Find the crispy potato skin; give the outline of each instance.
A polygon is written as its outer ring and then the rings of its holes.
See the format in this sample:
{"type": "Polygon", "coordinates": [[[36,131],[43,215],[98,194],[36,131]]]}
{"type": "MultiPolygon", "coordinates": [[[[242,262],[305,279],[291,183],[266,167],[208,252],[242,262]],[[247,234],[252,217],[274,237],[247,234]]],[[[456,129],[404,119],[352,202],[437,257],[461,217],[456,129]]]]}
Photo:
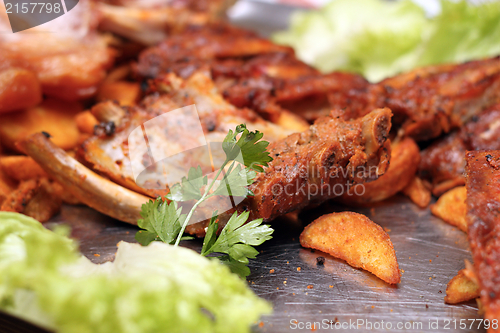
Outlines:
{"type": "Polygon", "coordinates": [[[0,156],[0,169],[9,177],[17,181],[22,181],[30,179],[37,178],[48,177],[47,173],[30,157],[26,156],[0,156]]]}
{"type": "Polygon", "coordinates": [[[42,94],[40,82],[34,72],[20,68],[10,68],[0,72],[0,113],[23,109],[26,108],[33,107],[42,101],[42,94]]]}
{"type": "Polygon", "coordinates": [[[465,274],[465,269],[461,269],[456,276],[451,279],[447,285],[446,291],[446,295],[444,299],[445,303],[450,304],[455,304],[463,302],[479,297],[479,286],[473,281],[468,278],[465,274]]]}
{"type": "Polygon", "coordinates": [[[465,203],[467,195],[466,186],[459,186],[461,187],[456,187],[450,190],[441,196],[435,204],[431,205],[431,212],[436,216],[440,218],[444,221],[454,226],[458,227],[461,231],[467,232],[466,207],[466,203],[465,203]]]}
{"type": "Polygon", "coordinates": [[[426,208],[429,204],[431,200],[431,191],[425,186],[423,182],[420,178],[416,176],[403,190],[403,193],[411,199],[415,204],[421,208],[426,208]]]}
{"type": "Polygon", "coordinates": [[[77,145],[79,137],[79,132],[74,117],[75,114],[82,111],[81,105],[77,102],[67,102],[54,99],[47,99],[38,106],[18,112],[0,115],[0,139],[5,146],[16,151],[15,143],[20,140],[24,139],[31,134],[44,131],[50,134],[54,143],[61,148],[67,150],[73,148],[77,145]]]}
{"type": "Polygon", "coordinates": [[[324,215],[314,221],[306,227],[300,236],[300,242],[303,247],[316,249],[327,253],[337,258],[344,260],[353,267],[362,268],[372,273],[389,284],[395,284],[400,283],[401,277],[399,267],[393,246],[387,233],[378,225],[373,222],[365,216],[354,212],[341,212],[324,215]]]}
{"type": "Polygon", "coordinates": [[[141,96],[141,91],[140,84],[136,82],[118,81],[106,81],[101,84],[98,90],[97,95],[97,101],[103,101],[110,100],[117,101],[120,105],[125,106],[131,106],[137,104],[141,96]]]}
{"type": "Polygon", "coordinates": [[[95,117],[90,111],[79,112],[75,117],[75,120],[77,127],[80,132],[84,134],[93,135],[95,126],[99,124],[99,123],[95,117]]]}
{"type": "Polygon", "coordinates": [[[357,193],[345,191],[339,200],[344,203],[349,204],[367,204],[384,200],[394,195],[405,188],[413,179],[420,161],[419,147],[412,138],[406,137],[400,141],[391,145],[391,158],[389,167],[384,175],[383,175],[376,180],[365,184],[363,184],[364,192],[362,195],[357,195],[357,193]]]}

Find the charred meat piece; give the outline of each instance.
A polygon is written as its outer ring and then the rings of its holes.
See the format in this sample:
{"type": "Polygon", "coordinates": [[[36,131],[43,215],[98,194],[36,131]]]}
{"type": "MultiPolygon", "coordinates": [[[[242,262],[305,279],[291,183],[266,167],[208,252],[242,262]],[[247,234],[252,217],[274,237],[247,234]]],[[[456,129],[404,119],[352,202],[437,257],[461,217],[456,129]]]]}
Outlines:
{"type": "Polygon", "coordinates": [[[465,183],[464,175],[465,167],[465,154],[467,150],[500,149],[500,105],[497,104],[484,111],[477,116],[475,116],[460,129],[451,133],[444,138],[434,143],[429,147],[422,151],[422,159],[419,169],[419,173],[421,177],[430,181],[433,187],[433,194],[438,196],[450,189],[465,183]]]}
{"type": "Polygon", "coordinates": [[[366,89],[349,91],[348,96],[341,96],[331,101],[334,107],[347,110],[344,116],[350,118],[355,118],[363,115],[376,107],[389,107],[394,113],[393,125],[404,128],[407,135],[411,136],[418,141],[431,139],[460,126],[486,108],[498,102],[500,87],[500,57],[474,61],[456,65],[442,65],[425,67],[387,79],[366,89]]]}
{"type": "MultiPolygon", "coordinates": [[[[238,124],[245,123],[251,129],[257,129],[265,134],[264,140],[275,141],[294,133],[264,120],[250,109],[239,109],[226,102],[217,92],[212,80],[203,73],[196,73],[186,80],[180,78],[173,74],[169,74],[155,81],[156,92],[145,98],[141,105],[133,108],[122,108],[110,102],[98,104],[91,111],[106,128],[106,124],[113,123],[115,128],[113,132],[107,134],[103,131],[86,141],[83,146],[83,157],[97,171],[102,173],[119,184],[135,191],[154,197],[166,194],[164,179],[150,179],[148,183],[149,189],[137,185],[133,176],[129,152],[128,139],[133,130],[139,127],[147,121],[170,111],[195,104],[205,137],[208,142],[221,142],[230,129],[234,129],[238,124]],[[159,183],[157,187],[153,182],[159,183]]],[[[181,116],[175,124],[171,122],[164,123],[163,129],[148,133],[149,144],[158,151],[162,149],[161,145],[177,145],[181,142],[187,146],[191,147],[189,135],[194,125],[186,119],[181,116]],[[180,138],[172,133],[182,134],[180,138]]],[[[169,166],[168,171],[173,174],[177,170],[182,173],[190,165],[188,160],[181,163],[169,166]]],[[[144,166],[149,164],[149,159],[143,160],[144,166]]],[[[205,166],[208,170],[212,166],[207,162],[205,166]]]]}
{"type": "MultiPolygon", "coordinates": [[[[57,97],[66,100],[75,100],[89,97],[96,92],[98,86],[105,77],[107,69],[112,65],[114,58],[114,52],[108,47],[107,40],[98,34],[93,23],[91,6],[89,1],[81,1],[79,5],[58,20],[49,22],[41,27],[32,28],[29,32],[19,32],[14,35],[10,34],[0,34],[0,72],[15,68],[23,69],[34,73],[38,79],[44,94],[57,97]],[[45,29],[62,32],[57,34],[51,33],[39,34],[45,29]],[[40,35],[45,35],[41,39],[40,35]]],[[[0,26],[9,26],[6,15],[3,21],[3,14],[0,18],[0,26]]],[[[32,90],[31,86],[17,87],[17,90],[32,90]]]]}
{"type": "Polygon", "coordinates": [[[187,25],[203,25],[216,20],[222,16],[224,11],[233,1],[223,0],[176,0],[172,1],[164,0],[143,1],[133,0],[119,0],[115,1],[98,1],[95,6],[99,16],[101,29],[112,32],[136,42],[139,42],[145,45],[153,45],[158,43],[174,32],[183,30],[187,25]]]}
{"type": "MultiPolygon", "coordinates": [[[[466,158],[467,162],[466,171],[467,201],[468,235],[473,256],[475,273],[479,281],[481,302],[484,308],[485,318],[491,320],[500,318],[500,151],[489,151],[484,150],[468,152],[466,158]]],[[[500,332],[497,328],[489,330],[489,332],[500,332]]]]}
{"type": "Polygon", "coordinates": [[[391,126],[391,111],[387,109],[377,109],[362,118],[345,122],[331,117],[318,119],[308,131],[291,135],[285,139],[273,143],[267,148],[274,159],[261,175],[260,173],[250,189],[256,194],[240,204],[239,209],[249,208],[254,216],[268,221],[294,210],[300,209],[310,204],[320,203],[341,195],[347,186],[374,180],[384,174],[389,164],[390,154],[390,143],[387,139],[391,126]]]}
{"type": "Polygon", "coordinates": [[[217,86],[227,100],[235,106],[252,108],[266,119],[276,122],[280,114],[289,110],[311,121],[317,119],[319,114],[328,116],[331,109],[328,102],[328,94],[337,94],[344,97],[344,92],[355,89],[365,89],[369,83],[359,75],[337,72],[326,75],[321,74],[316,70],[297,59],[290,48],[274,44],[257,36],[252,32],[219,24],[211,24],[202,28],[192,27],[181,33],[171,36],[157,46],[145,50],[140,56],[135,69],[138,76],[145,78],[156,78],[162,73],[171,71],[182,77],[187,78],[194,72],[201,69],[209,70],[217,86]]]}
{"type": "Polygon", "coordinates": [[[214,59],[241,58],[276,52],[294,53],[291,48],[274,44],[268,40],[259,37],[253,32],[222,24],[211,24],[203,27],[197,26],[191,26],[181,33],[173,35],[166,39],[158,45],[147,49],[140,54],[138,63],[136,67],[136,72],[141,76],[147,78],[155,78],[160,74],[169,72],[173,70],[175,65],[178,64],[179,68],[186,68],[189,66],[201,66],[200,60],[208,61],[214,59]]]}

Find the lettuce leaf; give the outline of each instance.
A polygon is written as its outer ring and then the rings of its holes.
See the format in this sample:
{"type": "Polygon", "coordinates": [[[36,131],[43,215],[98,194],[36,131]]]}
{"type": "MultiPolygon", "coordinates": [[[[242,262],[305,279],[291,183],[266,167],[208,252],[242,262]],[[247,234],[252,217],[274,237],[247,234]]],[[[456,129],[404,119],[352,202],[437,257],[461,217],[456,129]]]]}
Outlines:
{"type": "Polygon", "coordinates": [[[20,214],[0,212],[0,309],[21,317],[46,328],[68,333],[113,332],[249,332],[251,326],[262,314],[270,313],[271,307],[267,302],[257,297],[248,287],[245,281],[232,274],[227,267],[218,261],[205,258],[191,250],[155,242],[146,247],[135,244],[120,242],[114,263],[96,265],[78,254],[76,243],[61,234],[47,230],[36,221],[20,214]]]}
{"type": "Polygon", "coordinates": [[[464,0],[458,1],[440,0],[441,12],[437,16],[429,18],[421,7],[409,0],[396,1],[366,0],[334,0],[319,11],[299,12],[292,16],[290,29],[273,35],[274,42],[293,46],[299,58],[325,72],[336,70],[342,70],[360,73],[373,82],[425,65],[466,61],[500,54],[500,7],[496,2],[473,5],[464,0]]]}

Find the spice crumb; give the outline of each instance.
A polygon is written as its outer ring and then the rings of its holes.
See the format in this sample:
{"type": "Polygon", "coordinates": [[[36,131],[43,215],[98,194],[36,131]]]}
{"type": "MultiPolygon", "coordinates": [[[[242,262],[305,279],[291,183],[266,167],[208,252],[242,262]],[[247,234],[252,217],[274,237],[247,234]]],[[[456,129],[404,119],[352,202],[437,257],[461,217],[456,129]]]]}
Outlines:
{"type": "Polygon", "coordinates": [[[429,261],[430,262],[432,262],[431,258],[429,261]]]}
{"type": "Polygon", "coordinates": [[[333,285],[329,285],[329,288],[333,288],[333,285]]]}
{"type": "Polygon", "coordinates": [[[313,285],[309,285],[308,284],[307,289],[312,289],[315,287],[313,285]]]}
{"type": "Polygon", "coordinates": [[[370,307],[373,309],[376,307],[373,305],[370,307]]]}
{"type": "Polygon", "coordinates": [[[326,259],[324,258],[326,257],[320,256],[316,258],[316,264],[319,266],[323,266],[325,262],[326,259]]]}
{"type": "Polygon", "coordinates": [[[95,257],[100,257],[100,254],[94,254],[95,257]]]}
{"type": "Polygon", "coordinates": [[[287,282],[288,281],[283,281],[283,285],[284,283],[286,286],[287,282]]]}
{"type": "Polygon", "coordinates": [[[297,271],[301,271],[301,267],[297,267],[297,271]]]}
{"type": "Polygon", "coordinates": [[[264,327],[264,323],[261,321],[260,321],[258,326],[261,328],[264,327]]]}
{"type": "Polygon", "coordinates": [[[275,273],[275,269],[272,269],[268,272],[271,274],[275,273]]]}

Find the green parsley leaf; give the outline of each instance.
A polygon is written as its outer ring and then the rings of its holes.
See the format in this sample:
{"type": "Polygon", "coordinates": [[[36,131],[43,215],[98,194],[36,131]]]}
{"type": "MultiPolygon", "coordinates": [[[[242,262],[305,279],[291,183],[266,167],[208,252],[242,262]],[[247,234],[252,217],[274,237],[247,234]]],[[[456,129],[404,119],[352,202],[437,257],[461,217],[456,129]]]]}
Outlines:
{"type": "Polygon", "coordinates": [[[166,196],[169,200],[181,202],[180,201],[198,200],[202,198],[201,190],[203,186],[207,185],[207,176],[203,176],[202,168],[199,166],[196,168],[193,167],[189,169],[187,178],[185,177],[182,178],[181,183],[176,184],[170,188],[170,193],[166,196]]]}
{"type": "Polygon", "coordinates": [[[223,142],[222,146],[228,160],[237,160],[241,152],[241,154],[243,161],[241,161],[246,167],[259,172],[263,172],[263,166],[268,166],[268,164],[272,159],[266,149],[269,144],[267,141],[258,141],[263,138],[263,133],[258,131],[252,132],[249,131],[244,124],[237,126],[235,133],[231,129],[223,142]],[[237,135],[241,133],[240,139],[236,139],[237,135]]]}
{"type": "Polygon", "coordinates": [[[235,212],[231,217],[217,239],[210,248],[205,249],[205,255],[214,252],[227,254],[233,259],[239,262],[247,264],[248,262],[248,258],[254,258],[259,253],[251,246],[256,246],[261,244],[265,241],[271,239],[271,235],[274,230],[267,225],[261,225],[263,221],[262,219],[257,219],[245,224],[249,216],[249,212],[244,212],[239,215],[235,212]]]}
{"type": "Polygon", "coordinates": [[[242,168],[240,164],[236,164],[236,162],[233,162],[229,169],[220,182],[218,187],[216,189],[211,195],[230,196],[236,196],[245,197],[252,194],[248,189],[248,185],[252,184],[256,176],[256,172],[249,168],[242,168]]]}
{"type": "Polygon", "coordinates": [[[223,256],[217,257],[222,263],[228,267],[231,271],[232,272],[238,275],[242,278],[246,278],[250,273],[250,269],[243,263],[235,260],[228,255],[223,256]]]}
{"type": "Polygon", "coordinates": [[[183,223],[187,215],[181,213],[182,208],[178,208],[176,201],[168,203],[159,198],[154,201],[150,200],[149,202],[142,205],[141,213],[142,219],[138,220],[138,226],[143,229],[136,234],[136,240],[142,245],[147,245],[153,241],[160,240],[166,243],[170,244],[174,243],[180,232],[182,223],[183,223]]]}
{"type": "Polygon", "coordinates": [[[215,211],[211,219],[207,228],[203,243],[201,254],[202,256],[206,256],[207,252],[207,250],[211,248],[215,242],[215,241],[217,237],[218,224],[217,219],[218,211],[215,211]]]}

